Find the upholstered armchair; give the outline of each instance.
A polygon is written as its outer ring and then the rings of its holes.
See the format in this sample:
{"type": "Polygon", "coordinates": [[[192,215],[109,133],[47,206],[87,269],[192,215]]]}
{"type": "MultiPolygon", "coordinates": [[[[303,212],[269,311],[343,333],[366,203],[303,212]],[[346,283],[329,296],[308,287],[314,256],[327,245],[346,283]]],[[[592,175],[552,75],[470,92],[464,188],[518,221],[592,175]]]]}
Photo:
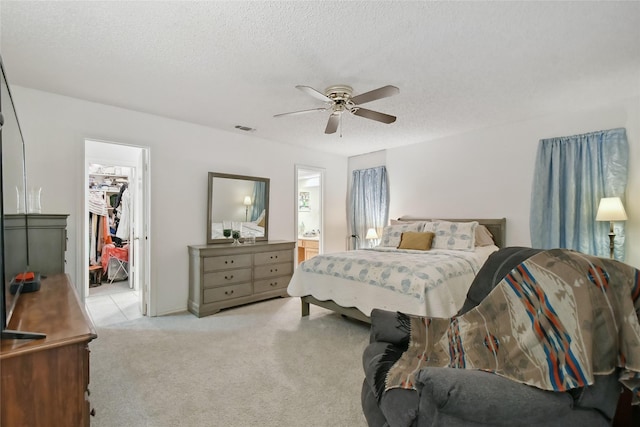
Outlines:
{"type": "MultiPolygon", "coordinates": [[[[382,392],[380,367],[390,363],[388,354],[396,354],[407,348],[409,337],[397,313],[375,309],[371,315],[371,328],[370,343],[364,351],[363,362],[365,377],[362,389],[362,405],[365,416],[370,427],[423,426],[542,426],[611,426],[622,387],[618,380],[617,370],[607,375],[596,375],[592,385],[562,392],[545,390],[508,379],[502,376],[480,370],[431,367],[422,368],[415,377],[415,390],[396,388],[382,392]]],[[[515,266],[539,251],[528,248],[505,248],[492,255],[477,276],[468,293],[466,302],[458,315],[462,315],[482,301],[503,277],[515,266]]]]}

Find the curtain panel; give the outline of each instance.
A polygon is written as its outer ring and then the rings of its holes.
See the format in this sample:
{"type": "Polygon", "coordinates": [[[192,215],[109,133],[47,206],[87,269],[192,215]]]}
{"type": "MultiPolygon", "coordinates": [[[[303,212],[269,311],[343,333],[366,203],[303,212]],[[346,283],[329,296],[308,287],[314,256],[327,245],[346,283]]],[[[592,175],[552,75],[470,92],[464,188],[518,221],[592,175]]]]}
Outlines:
{"type": "Polygon", "coordinates": [[[253,202],[251,210],[250,221],[256,221],[260,216],[265,208],[266,201],[265,199],[266,191],[266,186],[265,182],[259,181],[254,182],[252,198],[253,202]]]}
{"type": "MultiPolygon", "coordinates": [[[[389,199],[386,166],[372,168],[353,171],[349,213],[350,219],[350,225],[352,236],[353,247],[356,249],[367,246],[365,239],[368,228],[375,228],[380,237],[383,228],[388,222],[389,199]]],[[[374,240],[373,244],[379,243],[374,240]]]]}
{"type": "MultiPolygon", "coordinates": [[[[624,127],[578,135],[540,140],[538,148],[533,181],[530,214],[530,230],[532,246],[536,248],[548,249],[553,248],[567,248],[598,256],[609,257],[609,222],[595,220],[600,199],[604,197],[620,197],[624,201],[627,180],[628,158],[628,144],[624,127]]],[[[624,222],[616,222],[615,227],[615,259],[624,260],[624,222]]]]}

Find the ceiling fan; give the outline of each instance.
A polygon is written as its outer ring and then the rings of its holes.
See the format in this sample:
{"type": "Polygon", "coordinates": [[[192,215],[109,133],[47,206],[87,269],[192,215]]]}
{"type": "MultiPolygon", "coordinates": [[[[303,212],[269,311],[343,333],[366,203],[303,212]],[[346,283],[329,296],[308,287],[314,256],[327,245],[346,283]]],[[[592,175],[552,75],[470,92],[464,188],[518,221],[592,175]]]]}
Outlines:
{"type": "Polygon", "coordinates": [[[325,134],[331,134],[335,133],[341,120],[341,117],[344,112],[348,112],[354,115],[388,124],[392,123],[396,121],[396,117],[394,116],[360,107],[359,105],[394,95],[399,93],[399,89],[391,85],[384,86],[379,88],[356,96],[352,96],[353,90],[350,86],[344,85],[336,85],[326,88],[324,94],[308,86],[298,85],[296,88],[326,103],[325,107],[279,114],[273,117],[278,117],[316,112],[330,112],[330,114],[327,125],[325,129],[325,134]]]}

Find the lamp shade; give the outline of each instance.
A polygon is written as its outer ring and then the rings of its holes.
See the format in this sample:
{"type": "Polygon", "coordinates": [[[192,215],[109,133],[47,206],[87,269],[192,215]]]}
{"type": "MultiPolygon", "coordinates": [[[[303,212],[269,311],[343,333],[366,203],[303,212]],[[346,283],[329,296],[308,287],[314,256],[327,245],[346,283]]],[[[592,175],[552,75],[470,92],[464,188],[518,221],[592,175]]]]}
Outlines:
{"type": "Polygon", "coordinates": [[[250,196],[246,196],[245,195],[243,204],[246,206],[250,206],[252,203],[251,198],[250,196]]]}
{"type": "Polygon", "coordinates": [[[599,206],[596,217],[596,221],[627,221],[627,216],[624,207],[620,198],[618,197],[609,197],[607,198],[602,198],[600,201],[599,206]]]}
{"type": "Polygon", "coordinates": [[[375,228],[369,228],[367,231],[365,239],[378,239],[378,236],[376,231],[375,228]]]}

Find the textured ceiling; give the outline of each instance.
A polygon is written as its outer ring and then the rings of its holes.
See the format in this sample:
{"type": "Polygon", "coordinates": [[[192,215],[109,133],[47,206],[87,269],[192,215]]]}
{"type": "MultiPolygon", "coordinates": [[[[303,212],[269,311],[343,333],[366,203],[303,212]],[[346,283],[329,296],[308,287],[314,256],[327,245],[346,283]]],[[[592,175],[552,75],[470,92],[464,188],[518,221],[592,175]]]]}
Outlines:
{"type": "Polygon", "coordinates": [[[591,108],[640,94],[640,2],[317,2],[148,2],[119,1],[31,2],[0,1],[0,48],[11,84],[23,86],[236,132],[235,124],[255,128],[254,136],[346,155],[359,154],[433,139],[563,111],[591,108]],[[365,104],[367,108],[398,116],[397,122],[387,125],[351,115],[343,119],[342,134],[324,135],[328,112],[273,118],[274,114],[323,106],[321,102],[294,88],[304,84],[323,92],[328,85],[347,84],[354,88],[355,95],[389,84],[400,87],[399,95],[365,104]]]}

